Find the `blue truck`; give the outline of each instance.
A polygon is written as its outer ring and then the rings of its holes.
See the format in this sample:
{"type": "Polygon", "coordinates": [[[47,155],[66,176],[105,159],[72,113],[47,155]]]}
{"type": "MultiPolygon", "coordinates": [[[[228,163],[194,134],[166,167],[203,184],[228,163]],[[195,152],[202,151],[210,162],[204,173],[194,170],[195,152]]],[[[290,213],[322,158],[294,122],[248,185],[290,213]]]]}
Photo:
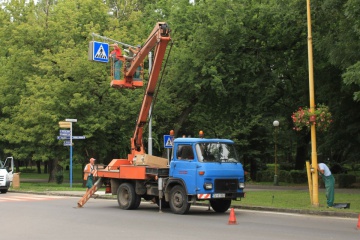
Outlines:
{"type": "Polygon", "coordinates": [[[159,205],[160,209],[169,207],[174,214],[185,214],[189,211],[191,204],[201,201],[208,200],[212,209],[216,212],[224,212],[228,210],[231,204],[232,200],[239,200],[245,196],[245,179],[243,166],[239,160],[233,141],[224,139],[184,138],[178,138],[173,141],[172,153],[170,159],[157,157],[146,154],[140,154],[135,156],[131,162],[126,159],[115,159],[107,166],[100,169],[98,167],[96,175],[100,178],[92,189],[86,193],[82,199],[78,203],[79,207],[82,207],[92,194],[104,183],[107,187],[108,193],[116,194],[119,206],[123,210],[137,209],[140,205],[142,199],[155,201],[159,205]]]}

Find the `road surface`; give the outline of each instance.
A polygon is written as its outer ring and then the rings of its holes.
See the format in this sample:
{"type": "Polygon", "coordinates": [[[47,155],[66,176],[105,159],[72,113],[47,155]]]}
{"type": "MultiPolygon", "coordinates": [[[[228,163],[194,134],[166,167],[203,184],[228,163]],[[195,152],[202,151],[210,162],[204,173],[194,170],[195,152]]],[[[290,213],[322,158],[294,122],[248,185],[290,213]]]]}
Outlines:
{"type": "Polygon", "coordinates": [[[141,204],[138,210],[125,211],[118,208],[117,202],[113,200],[95,199],[90,199],[84,208],[75,208],[78,198],[12,193],[0,194],[0,224],[1,228],[0,239],[13,240],[23,239],[30,240],[65,240],[78,239],[95,240],[116,239],[173,240],[180,240],[204,239],[208,240],[245,239],[277,240],[281,239],[300,240],[331,240],[360,240],[360,230],[356,229],[358,219],[351,219],[331,217],[290,214],[241,210],[236,211],[237,225],[228,225],[229,213],[219,214],[209,211],[204,207],[192,207],[188,215],[173,215],[169,210],[159,213],[156,205],[145,202],[141,204]]]}

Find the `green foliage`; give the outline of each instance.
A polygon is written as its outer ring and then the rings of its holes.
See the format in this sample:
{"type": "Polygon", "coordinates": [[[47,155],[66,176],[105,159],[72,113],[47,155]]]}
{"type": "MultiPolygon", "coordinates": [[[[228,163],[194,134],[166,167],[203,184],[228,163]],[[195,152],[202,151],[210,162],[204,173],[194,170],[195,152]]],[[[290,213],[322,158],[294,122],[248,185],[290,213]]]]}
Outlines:
{"type": "Polygon", "coordinates": [[[356,183],[356,177],[355,175],[345,174],[338,174],[337,179],[339,188],[351,188],[352,186],[352,184],[356,183]]]}
{"type": "Polygon", "coordinates": [[[60,171],[55,174],[56,183],[58,184],[62,184],[64,179],[64,175],[62,171],[60,171]]]}
{"type": "MultiPolygon", "coordinates": [[[[292,183],[298,184],[301,183],[306,183],[307,181],[307,175],[306,171],[293,170],[289,171],[284,170],[280,170],[278,173],[278,178],[279,182],[292,183]]],[[[256,181],[259,182],[273,182],[274,178],[274,171],[269,170],[265,170],[263,171],[258,171],[256,177],[256,181]]]]}

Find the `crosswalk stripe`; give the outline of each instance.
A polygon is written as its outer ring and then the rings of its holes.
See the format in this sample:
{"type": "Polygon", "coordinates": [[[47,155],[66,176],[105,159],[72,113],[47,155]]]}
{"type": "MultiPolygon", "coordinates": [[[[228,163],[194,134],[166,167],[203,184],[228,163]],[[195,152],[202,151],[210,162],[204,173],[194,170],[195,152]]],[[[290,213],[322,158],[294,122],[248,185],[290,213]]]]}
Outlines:
{"type": "Polygon", "coordinates": [[[41,201],[54,200],[66,198],[67,197],[57,196],[50,196],[46,195],[42,196],[30,195],[20,196],[16,195],[18,196],[10,196],[0,197],[0,202],[13,202],[30,201],[41,201]]]}

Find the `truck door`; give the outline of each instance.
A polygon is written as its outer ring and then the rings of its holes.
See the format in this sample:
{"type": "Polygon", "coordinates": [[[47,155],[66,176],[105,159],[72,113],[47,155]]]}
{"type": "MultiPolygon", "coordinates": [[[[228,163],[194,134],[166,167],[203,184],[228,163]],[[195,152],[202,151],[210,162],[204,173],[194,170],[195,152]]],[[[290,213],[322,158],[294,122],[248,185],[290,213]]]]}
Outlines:
{"type": "Polygon", "coordinates": [[[14,162],[13,157],[7,157],[5,161],[6,170],[8,171],[8,176],[11,183],[13,180],[14,164],[14,162]]]}
{"type": "Polygon", "coordinates": [[[176,147],[175,155],[173,156],[173,160],[171,161],[170,176],[177,178],[182,179],[186,185],[187,190],[189,194],[196,194],[196,184],[197,166],[197,162],[195,158],[194,150],[192,145],[178,144],[176,147]]]}

